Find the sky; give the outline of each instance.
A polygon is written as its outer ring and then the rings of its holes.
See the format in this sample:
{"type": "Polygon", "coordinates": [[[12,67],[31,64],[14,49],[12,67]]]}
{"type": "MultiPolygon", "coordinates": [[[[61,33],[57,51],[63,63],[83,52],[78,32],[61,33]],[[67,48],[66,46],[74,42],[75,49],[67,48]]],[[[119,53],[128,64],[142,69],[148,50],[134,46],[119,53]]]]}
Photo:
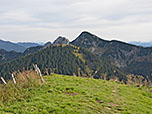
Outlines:
{"type": "Polygon", "coordinates": [[[140,41],[145,42],[152,41],[152,0],[0,0],[0,39],[7,40],[15,42],[41,42],[54,41],[58,36],[62,36],[66,37],[71,41],[75,39],[82,31],[87,31],[107,40],[112,40],[112,39],[124,41],[128,42],[129,41],[140,41]]]}

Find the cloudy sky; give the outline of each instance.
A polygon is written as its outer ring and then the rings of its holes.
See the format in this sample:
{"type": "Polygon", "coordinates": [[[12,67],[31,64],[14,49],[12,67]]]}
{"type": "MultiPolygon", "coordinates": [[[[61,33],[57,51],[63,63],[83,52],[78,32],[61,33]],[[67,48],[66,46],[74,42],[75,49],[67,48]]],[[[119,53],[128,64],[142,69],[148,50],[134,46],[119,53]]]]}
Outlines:
{"type": "Polygon", "coordinates": [[[43,42],[55,40],[59,35],[64,36],[72,40],[76,38],[82,31],[88,31],[101,37],[108,40],[115,39],[123,41],[142,41],[146,42],[148,41],[152,41],[152,0],[0,0],[0,39],[7,40],[15,42],[22,41],[43,42]]]}

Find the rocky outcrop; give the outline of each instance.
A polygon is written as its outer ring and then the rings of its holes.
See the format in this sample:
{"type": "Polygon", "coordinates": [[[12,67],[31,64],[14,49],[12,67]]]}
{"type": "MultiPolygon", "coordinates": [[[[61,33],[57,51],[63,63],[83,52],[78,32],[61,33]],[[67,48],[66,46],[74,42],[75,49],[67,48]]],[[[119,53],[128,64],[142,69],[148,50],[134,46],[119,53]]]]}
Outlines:
{"type": "Polygon", "coordinates": [[[53,43],[54,44],[64,44],[69,45],[70,42],[67,38],[59,36],[53,43]]]}
{"type": "Polygon", "coordinates": [[[51,42],[47,42],[47,44],[46,42],[43,48],[46,48],[51,46],[53,44],[51,42]]]}

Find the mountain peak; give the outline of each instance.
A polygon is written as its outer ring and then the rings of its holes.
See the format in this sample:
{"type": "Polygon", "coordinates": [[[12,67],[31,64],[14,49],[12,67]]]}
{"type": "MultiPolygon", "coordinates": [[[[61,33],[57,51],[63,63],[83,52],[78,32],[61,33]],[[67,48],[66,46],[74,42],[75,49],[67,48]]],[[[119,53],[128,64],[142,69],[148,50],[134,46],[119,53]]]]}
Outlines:
{"type": "Polygon", "coordinates": [[[83,37],[92,36],[96,36],[91,33],[87,31],[83,31],[79,36],[79,37],[83,37]]]}
{"type": "Polygon", "coordinates": [[[74,41],[72,41],[73,46],[74,45],[87,47],[93,47],[91,46],[95,47],[98,43],[101,39],[102,41],[102,39],[93,34],[90,33],[86,31],[82,32],[74,41]]]}
{"type": "Polygon", "coordinates": [[[46,48],[51,46],[52,44],[50,41],[46,43],[45,43],[43,48],[46,48]]]}
{"type": "Polygon", "coordinates": [[[55,44],[64,44],[68,45],[70,42],[67,38],[60,36],[52,43],[55,44]]]}

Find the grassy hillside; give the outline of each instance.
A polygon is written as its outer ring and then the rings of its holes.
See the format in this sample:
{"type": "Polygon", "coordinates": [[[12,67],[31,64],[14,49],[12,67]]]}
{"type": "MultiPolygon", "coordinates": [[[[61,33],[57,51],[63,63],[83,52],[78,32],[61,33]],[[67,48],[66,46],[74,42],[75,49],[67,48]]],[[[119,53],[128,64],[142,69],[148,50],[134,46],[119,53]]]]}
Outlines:
{"type": "MultiPolygon", "coordinates": [[[[93,79],[68,76],[58,75],[51,76],[44,76],[45,82],[44,84],[37,84],[29,86],[20,86],[11,84],[12,88],[16,88],[15,90],[16,94],[10,98],[8,96],[7,100],[2,99],[3,92],[1,93],[0,106],[0,113],[3,114],[9,113],[8,114],[14,113],[29,114],[27,113],[36,114],[40,113],[45,114],[51,114],[49,113],[58,114],[102,114],[100,113],[109,114],[115,114],[113,113],[120,114],[152,114],[152,90],[146,88],[142,88],[124,85],[117,83],[103,80],[99,80],[93,79]]],[[[10,90],[9,85],[2,85],[6,92],[10,90]]]]}

